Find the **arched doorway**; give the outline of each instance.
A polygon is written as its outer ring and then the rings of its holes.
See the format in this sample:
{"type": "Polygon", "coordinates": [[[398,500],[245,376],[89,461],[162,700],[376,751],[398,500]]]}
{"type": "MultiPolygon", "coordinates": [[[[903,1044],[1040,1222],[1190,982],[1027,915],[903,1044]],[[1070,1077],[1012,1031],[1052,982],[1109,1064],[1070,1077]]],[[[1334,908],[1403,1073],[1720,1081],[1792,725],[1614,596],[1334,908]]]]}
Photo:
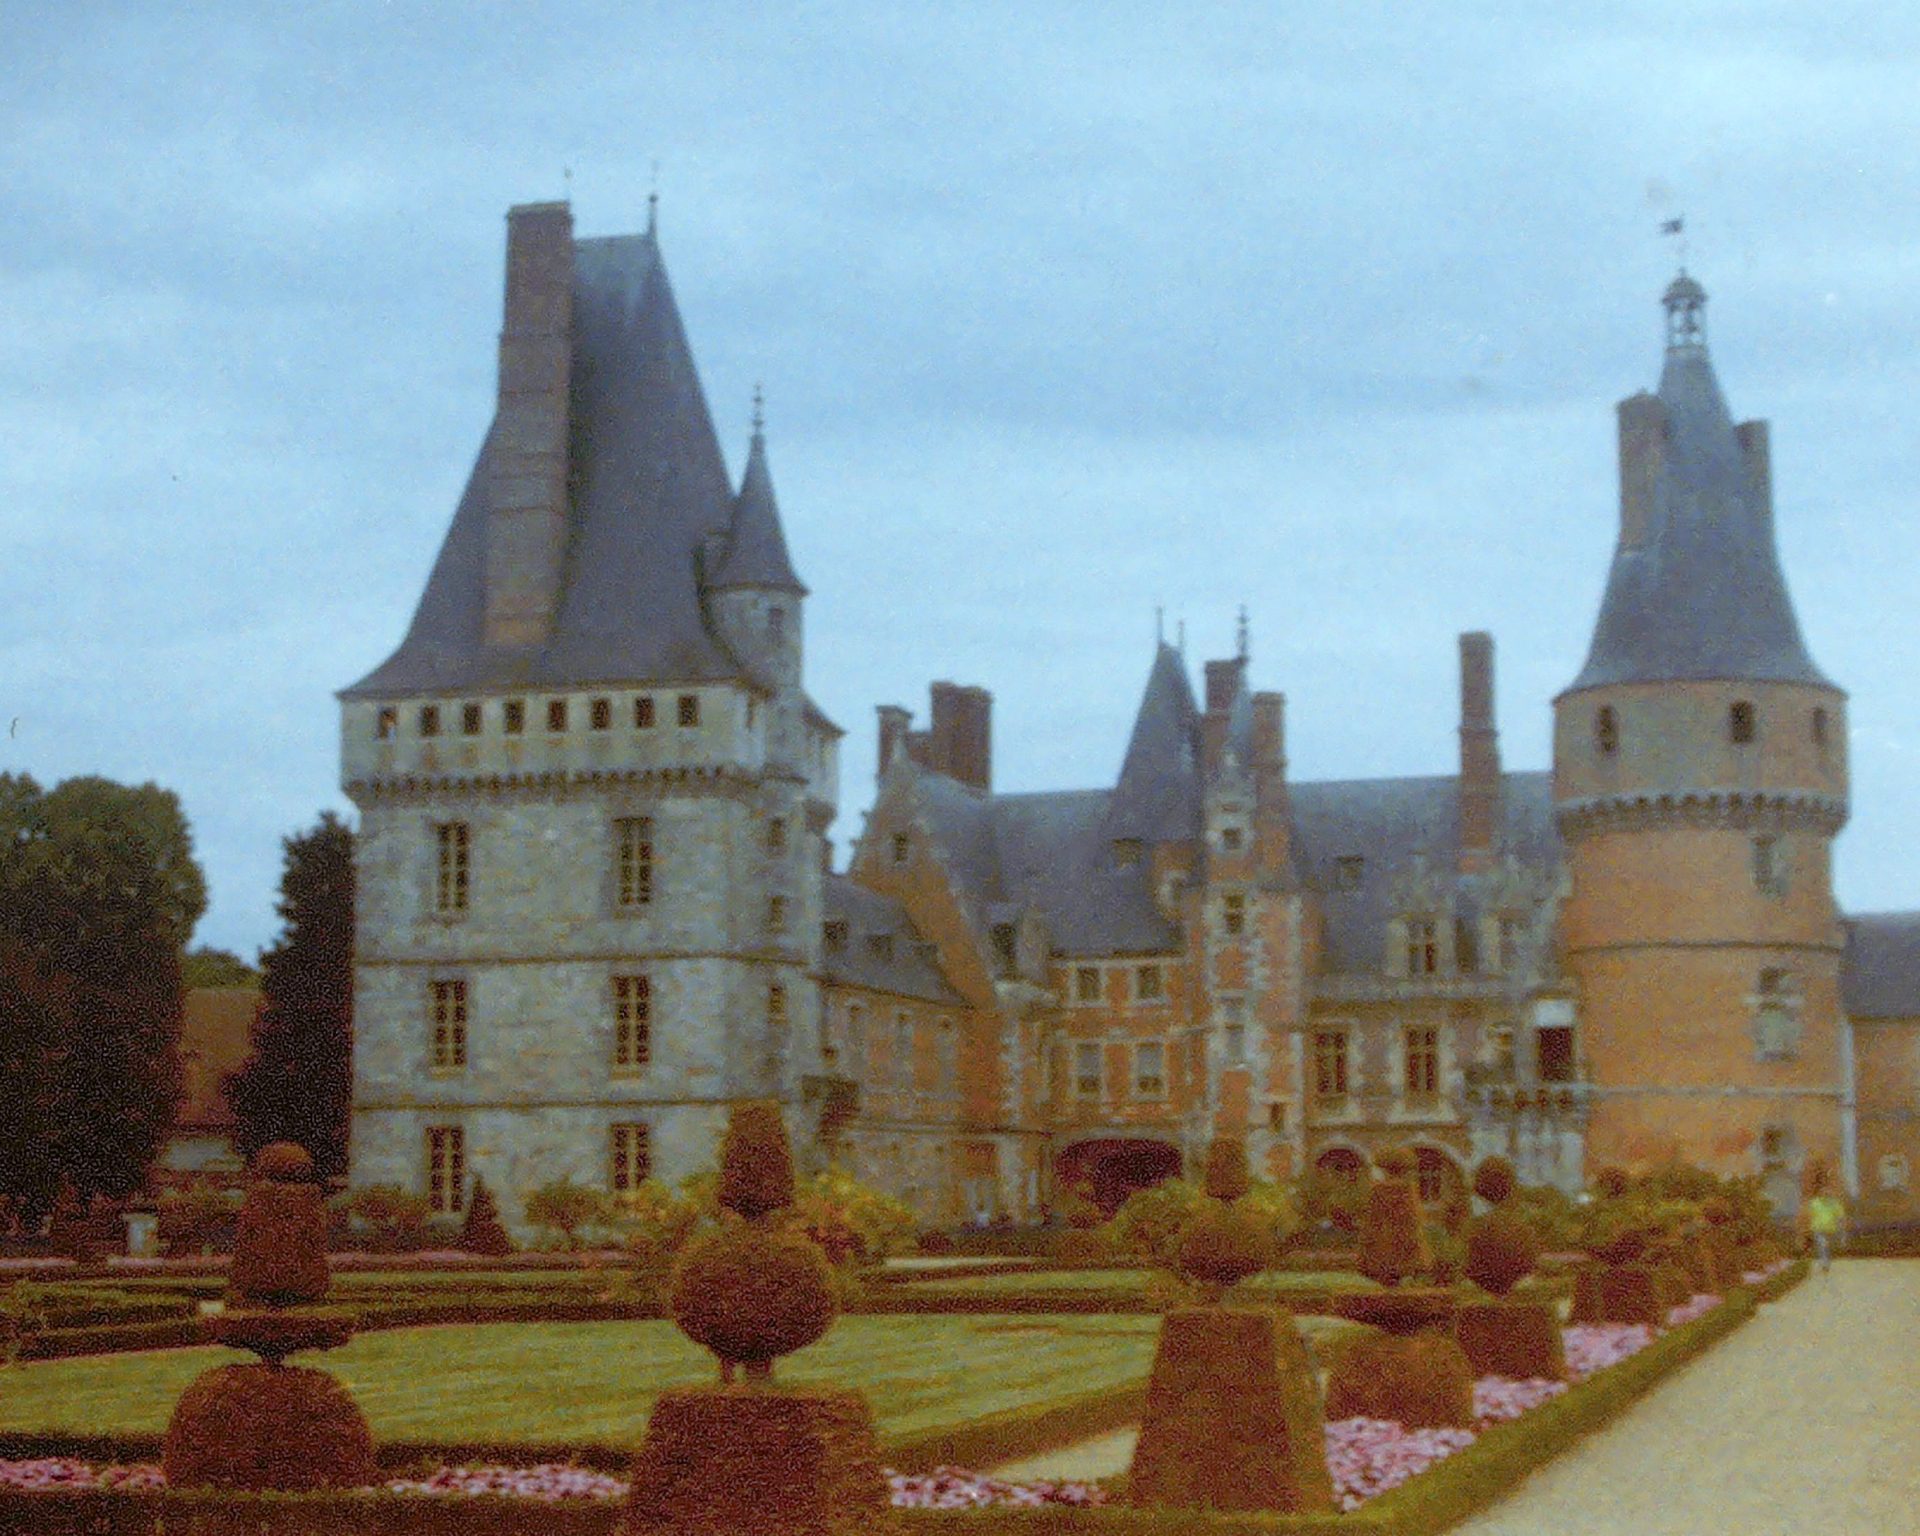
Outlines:
{"type": "Polygon", "coordinates": [[[1079,1141],[1061,1151],[1055,1165],[1057,1187],[1063,1191],[1080,1189],[1108,1216],[1131,1194],[1178,1176],[1182,1165],[1180,1150],[1167,1142],[1141,1138],[1108,1137],[1079,1141]]]}

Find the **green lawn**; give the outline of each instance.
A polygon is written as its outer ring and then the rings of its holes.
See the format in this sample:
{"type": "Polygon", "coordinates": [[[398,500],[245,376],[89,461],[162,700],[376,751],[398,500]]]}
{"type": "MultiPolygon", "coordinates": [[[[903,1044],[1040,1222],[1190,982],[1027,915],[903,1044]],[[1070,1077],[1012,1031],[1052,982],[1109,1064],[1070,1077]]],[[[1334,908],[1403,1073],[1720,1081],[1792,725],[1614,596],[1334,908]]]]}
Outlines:
{"type": "MultiPolygon", "coordinates": [[[[989,1294],[1098,1290],[1144,1290],[1153,1272],[1138,1268],[1048,1270],[1044,1272],[939,1278],[906,1282],[912,1294],[984,1293],[989,1294]]],[[[1268,1271],[1244,1283],[1247,1287],[1270,1291],[1303,1290],[1365,1290],[1378,1288],[1374,1281],[1349,1271],[1305,1272],[1268,1271]]]]}
{"type": "MultiPolygon", "coordinates": [[[[663,1322],[503,1324],[414,1328],[364,1333],[339,1350],[295,1359],[333,1371],[352,1389],[379,1440],[524,1440],[632,1444],[657,1393],[668,1387],[714,1380],[713,1359],[663,1322]]],[[[854,1386],[866,1391],[883,1436],[951,1425],[993,1412],[1144,1379],[1150,1368],[1159,1319],[1148,1316],[983,1316],[843,1317],[824,1340],[780,1363],[781,1380],[854,1386]]],[[[208,1366],[246,1360],[240,1352],[211,1347],[27,1363],[0,1372],[0,1430],[71,1433],[158,1433],[185,1385],[208,1366]]]]}

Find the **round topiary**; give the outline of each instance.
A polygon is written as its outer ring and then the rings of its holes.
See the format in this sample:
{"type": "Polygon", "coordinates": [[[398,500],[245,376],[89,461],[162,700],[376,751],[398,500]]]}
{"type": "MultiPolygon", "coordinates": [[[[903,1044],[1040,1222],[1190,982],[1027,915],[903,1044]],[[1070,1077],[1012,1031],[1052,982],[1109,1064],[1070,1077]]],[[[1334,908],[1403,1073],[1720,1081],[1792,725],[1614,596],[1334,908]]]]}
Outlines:
{"type": "Polygon", "coordinates": [[[763,1100],[734,1104],[721,1148],[717,1204],[754,1222],[792,1204],[796,1195],[794,1169],[784,1121],[775,1102],[763,1100]]]}
{"type": "Polygon", "coordinates": [[[1605,1166],[1596,1171],[1593,1182],[1595,1192],[1603,1198],[1616,1199],[1624,1195],[1632,1182],[1626,1171],[1614,1166],[1605,1166]]]}
{"type": "Polygon", "coordinates": [[[1176,1258],[1180,1273],[1216,1298],[1220,1291],[1267,1268],[1274,1258],[1272,1233],[1250,1212],[1219,1200],[1210,1201],[1185,1226],[1176,1258]]]}
{"type": "Polygon", "coordinates": [[[1249,1164],[1245,1141],[1238,1137],[1223,1135],[1215,1138],[1208,1152],[1203,1186],[1206,1194],[1217,1200],[1229,1202],[1237,1200],[1249,1192],[1250,1186],[1249,1164]]]}
{"type": "Polygon", "coordinates": [[[283,1183],[299,1183],[312,1181],[314,1171],[313,1159],[303,1146],[289,1141],[279,1141],[264,1146],[254,1156],[249,1171],[252,1178],[283,1183]]]}
{"type": "Polygon", "coordinates": [[[372,1436],[367,1421],[343,1386],[327,1373],[298,1367],[235,1365],[207,1370],[182,1393],[166,1432],[162,1468],[169,1488],[216,1487],[255,1491],[288,1491],[367,1486],[376,1480],[372,1436]]]}
{"type": "Polygon", "coordinates": [[[1540,1251],[1538,1238],[1529,1226],[1517,1216],[1497,1207],[1494,1211],[1476,1221],[1469,1230],[1466,1242],[1465,1275],[1492,1295],[1503,1296],[1536,1267],[1540,1251]]]}
{"type": "Polygon", "coordinates": [[[746,1365],[749,1375],[769,1375],[772,1361],[823,1337],[837,1312],[830,1269],[818,1246],[798,1233],[737,1226],[689,1243],[674,1266],[670,1286],[670,1308],[676,1324],[693,1340],[711,1351],[725,1366],[746,1365]]]}
{"type": "Polygon", "coordinates": [[[1479,1164],[1473,1175],[1473,1189],[1475,1194],[1492,1205],[1498,1206],[1510,1198],[1517,1186],[1517,1178],[1512,1164],[1504,1157],[1490,1156],[1479,1164]]]}
{"type": "Polygon", "coordinates": [[[1595,1257],[1610,1265],[1618,1266],[1635,1263],[1645,1254],[1649,1245],[1649,1235],[1643,1227],[1626,1223],[1606,1233],[1596,1242],[1591,1250],[1595,1257]]]}

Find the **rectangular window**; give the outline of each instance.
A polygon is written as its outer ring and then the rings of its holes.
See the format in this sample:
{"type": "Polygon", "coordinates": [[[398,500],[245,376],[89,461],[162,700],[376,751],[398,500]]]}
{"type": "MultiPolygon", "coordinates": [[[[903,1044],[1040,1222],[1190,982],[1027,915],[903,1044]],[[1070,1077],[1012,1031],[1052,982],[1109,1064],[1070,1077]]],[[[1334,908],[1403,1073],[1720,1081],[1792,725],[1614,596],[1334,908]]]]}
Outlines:
{"type": "Polygon", "coordinates": [[[422,705],[419,712],[419,734],[423,737],[434,737],[439,734],[440,724],[440,712],[437,705],[422,705]]]}
{"type": "Polygon", "coordinates": [[[1501,915],[1497,920],[1497,935],[1498,951],[1494,959],[1493,969],[1498,973],[1509,972],[1517,966],[1525,928],[1524,920],[1514,915],[1501,915]]]}
{"type": "Polygon", "coordinates": [[[896,1083],[902,1087],[910,1086],[913,1074],[912,1051],[912,1028],[909,1016],[904,1011],[897,1011],[894,1016],[893,1055],[893,1066],[896,1083]]]}
{"type": "Polygon", "coordinates": [[[1235,826],[1225,826],[1220,829],[1220,840],[1223,853],[1238,853],[1242,849],[1244,838],[1242,828],[1235,826]]]}
{"type": "Polygon", "coordinates": [[[845,920],[827,921],[823,926],[823,947],[828,954],[840,954],[845,952],[848,946],[849,926],[845,920]]]}
{"type": "Polygon", "coordinates": [[[611,727],[611,701],[606,698],[595,698],[590,701],[589,710],[589,727],[594,730],[605,730],[611,727]]]}
{"type": "Polygon", "coordinates": [[[481,734],[483,725],[483,710],[481,704],[474,702],[469,702],[462,705],[462,734],[472,736],[481,734]]]}
{"type": "Polygon", "coordinates": [[[1097,966],[1079,966],[1075,968],[1074,990],[1075,1002],[1082,1004],[1097,1004],[1101,999],[1101,986],[1100,971],[1097,966]]]}
{"type": "Polygon", "coordinates": [[[1246,1054],[1245,1045],[1245,1028],[1241,1022],[1231,1022],[1224,1029],[1224,1042],[1226,1058],[1228,1065],[1239,1065],[1244,1063],[1246,1054]]]}
{"type": "Polygon", "coordinates": [[[1404,1077],[1407,1097],[1415,1099],[1428,1099],[1437,1095],[1439,1086],[1439,1032],[1436,1027],[1409,1027],[1403,1031],[1404,1060],[1404,1077]]]}
{"type": "Polygon", "coordinates": [[[613,1124],[610,1128],[611,1167],[609,1184],[613,1192],[619,1194],[636,1190],[651,1175],[651,1149],[650,1126],[644,1122],[613,1124]]]}
{"type": "Polygon", "coordinates": [[[648,905],[652,901],[654,880],[654,854],[652,820],[648,816],[616,819],[617,905],[626,908],[648,905]]]}
{"type": "Polygon", "coordinates": [[[1348,1058],[1348,1037],[1346,1031],[1319,1031],[1314,1036],[1314,1091],[1316,1098],[1327,1100],[1343,1098],[1349,1093],[1348,1058]]]}
{"type": "Polygon", "coordinates": [[[1017,930],[1011,922],[991,925],[990,938],[998,966],[1003,973],[1011,971],[1017,963],[1017,930]]]}
{"type": "Polygon", "coordinates": [[[470,836],[468,823],[463,822],[435,823],[436,862],[435,907],[443,913],[468,911],[470,894],[470,836]]]}
{"type": "Polygon", "coordinates": [[[1437,936],[1437,924],[1431,919],[1410,919],[1406,925],[1407,941],[1406,950],[1408,975],[1432,975],[1438,971],[1439,954],[1437,936]]]}
{"type": "Polygon", "coordinates": [[[1136,966],[1134,974],[1136,1000],[1143,1002],[1154,1002],[1164,998],[1164,980],[1161,965],[1155,963],[1136,966]]]}
{"type": "Polygon", "coordinates": [[[772,818],[767,825],[766,842],[767,852],[772,855],[782,855],[787,851],[788,843],[787,821],[783,818],[772,818]]]}
{"type": "Polygon", "coordinates": [[[1283,1101],[1273,1100],[1268,1103],[1267,1125],[1270,1132],[1284,1134],[1287,1128],[1286,1105],[1283,1101]]]}
{"type": "Polygon", "coordinates": [[[650,729],[654,727],[656,718],[654,698],[648,694],[633,698],[633,724],[636,729],[650,729]]]}
{"type": "Polygon", "coordinates": [[[568,702],[564,699],[554,699],[547,702],[547,730],[552,733],[564,733],[568,727],[568,702]]]}
{"type": "Polygon", "coordinates": [[[518,699],[508,699],[503,706],[503,729],[505,734],[516,735],[523,733],[525,728],[525,701],[518,699]]]}
{"type": "Polygon", "coordinates": [[[1569,1082],[1574,1080],[1575,1070],[1573,1032],[1571,1026],[1543,1026],[1536,1030],[1536,1044],[1538,1075],[1541,1082],[1569,1082]]]}
{"type": "Polygon", "coordinates": [[[773,983],[768,986],[767,1007],[767,1020],[769,1037],[776,1051],[784,1052],[789,1016],[787,987],[780,983],[773,983]]]}
{"type": "Polygon", "coordinates": [[[1361,888],[1364,876],[1364,858],[1360,856],[1343,856],[1336,859],[1333,884],[1336,891],[1356,891],[1361,888]]]}
{"type": "Polygon", "coordinates": [[[866,944],[869,956],[873,959],[890,962],[894,954],[893,936],[889,933],[874,933],[866,935],[866,944]]]}
{"type": "Polygon", "coordinates": [[[1456,969],[1463,974],[1472,976],[1478,969],[1478,937],[1475,924],[1470,919],[1458,918],[1454,923],[1456,969]]]}
{"type": "Polygon", "coordinates": [[[1756,714],[1753,704],[1748,701],[1737,701],[1731,705],[1729,713],[1729,733],[1731,741],[1736,744],[1749,744],[1754,741],[1756,732],[1756,714]]]}
{"type": "Polygon", "coordinates": [[[775,895],[768,898],[766,914],[766,925],[768,933],[776,935],[785,933],[787,926],[787,897],[775,895]]]}
{"type": "Polygon", "coordinates": [[[1235,892],[1222,896],[1221,918],[1223,931],[1229,935],[1238,935],[1243,932],[1245,924],[1245,897],[1235,892]]]}
{"type": "Polygon", "coordinates": [[[464,1206],[465,1163],[463,1129],[457,1126],[427,1127],[425,1134],[429,1209],[438,1214],[460,1213],[464,1206]]]}
{"type": "Polygon", "coordinates": [[[1786,886],[1784,859],[1777,839],[1770,836],[1755,837],[1752,842],[1752,872],[1756,889],[1772,897],[1785,894],[1786,886]]]}
{"type": "Polygon", "coordinates": [[[645,974],[615,976],[612,981],[614,1013],[614,1046],[613,1067],[616,1072],[629,1073],[642,1071],[651,1060],[651,1000],[650,977],[645,974]]]}
{"type": "Polygon", "coordinates": [[[700,700],[697,694],[680,694],[677,699],[677,724],[682,727],[694,727],[700,724],[700,700]]]}
{"type": "Polygon", "coordinates": [[[397,709],[389,706],[379,708],[376,718],[376,739],[383,740],[392,739],[397,732],[397,709]]]}
{"type": "Polygon", "coordinates": [[[1139,1097],[1161,1097],[1165,1091],[1165,1050],[1162,1042],[1144,1042],[1136,1045],[1134,1053],[1134,1092],[1139,1097]]]}
{"type": "Polygon", "coordinates": [[[902,865],[908,862],[910,851],[910,839],[907,833],[894,833],[891,838],[891,852],[892,862],[896,865],[902,865]]]}
{"type": "Polygon", "coordinates": [[[838,1054],[837,1045],[831,1025],[831,1011],[824,996],[821,1000],[818,1016],[818,1050],[822,1066],[830,1071],[837,1064],[838,1054]]]}
{"type": "Polygon", "coordinates": [[[1099,1097],[1102,1087],[1101,1048],[1097,1043],[1083,1042],[1075,1045],[1075,1066],[1074,1081],[1076,1095],[1083,1097],[1099,1097]]]}
{"type": "Polygon", "coordinates": [[[429,983],[430,1061],[435,1071],[463,1070],[467,1061],[467,989],[465,980],[433,980],[429,983]]]}

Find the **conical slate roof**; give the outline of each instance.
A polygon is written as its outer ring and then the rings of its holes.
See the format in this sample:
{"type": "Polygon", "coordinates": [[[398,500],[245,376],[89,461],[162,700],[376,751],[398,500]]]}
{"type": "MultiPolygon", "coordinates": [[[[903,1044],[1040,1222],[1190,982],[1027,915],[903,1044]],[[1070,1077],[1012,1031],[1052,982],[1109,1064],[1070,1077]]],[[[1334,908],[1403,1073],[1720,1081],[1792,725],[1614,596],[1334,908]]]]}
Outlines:
{"type": "MultiPolygon", "coordinates": [[[[1569,691],[1619,683],[1715,679],[1792,682],[1832,687],[1810,658],[1802,639],[1776,551],[1769,491],[1749,470],[1703,340],[1669,345],[1657,396],[1666,417],[1666,430],[1645,539],[1616,549],[1588,660],[1569,691]]],[[[1705,294],[1690,279],[1669,289],[1665,300],[1695,318],[1705,294]]]]}
{"type": "Polygon", "coordinates": [[[1202,808],[1199,768],[1199,713],[1179,652],[1162,642],[1158,648],[1115,789],[1106,812],[1106,835],[1111,839],[1138,839],[1145,842],[1184,840],[1198,835],[1202,808]]]}
{"type": "Polygon", "coordinates": [[[575,241],[569,420],[569,531],[552,636],[541,646],[490,646],[485,639],[487,525],[493,427],[488,435],[406,636],[396,652],[343,696],[620,682],[709,680],[735,677],[740,667],[704,625],[696,582],[696,553],[708,536],[724,533],[732,519],[732,489],[655,237],[649,234],[575,241]]]}
{"type": "Polygon", "coordinates": [[[793,592],[804,596],[807,590],[794,573],[782,529],[765,452],[764,433],[756,426],[739,496],[734,500],[728,546],[710,583],[717,589],[752,587],[793,592]]]}

